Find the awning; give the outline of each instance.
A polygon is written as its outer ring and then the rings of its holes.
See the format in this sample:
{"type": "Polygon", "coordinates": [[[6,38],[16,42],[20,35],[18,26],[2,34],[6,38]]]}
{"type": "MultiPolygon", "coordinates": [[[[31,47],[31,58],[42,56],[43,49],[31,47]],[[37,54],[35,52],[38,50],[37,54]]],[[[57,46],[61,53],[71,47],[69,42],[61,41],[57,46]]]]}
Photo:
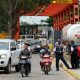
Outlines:
{"type": "Polygon", "coordinates": [[[71,4],[68,3],[53,3],[49,4],[39,15],[42,16],[53,16],[57,14],[63,10],[71,4]]]}

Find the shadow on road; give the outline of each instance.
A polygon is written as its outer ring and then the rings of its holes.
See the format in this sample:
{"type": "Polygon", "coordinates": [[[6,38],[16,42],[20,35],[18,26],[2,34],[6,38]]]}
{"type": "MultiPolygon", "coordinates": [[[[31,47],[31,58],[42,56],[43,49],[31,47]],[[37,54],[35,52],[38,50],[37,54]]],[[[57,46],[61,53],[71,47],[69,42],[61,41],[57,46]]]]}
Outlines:
{"type": "MultiPolygon", "coordinates": [[[[1,72],[0,70],[0,74],[8,74],[6,73],[2,70],[1,72]]],[[[19,72],[11,71],[10,74],[14,74],[19,72]]]]}

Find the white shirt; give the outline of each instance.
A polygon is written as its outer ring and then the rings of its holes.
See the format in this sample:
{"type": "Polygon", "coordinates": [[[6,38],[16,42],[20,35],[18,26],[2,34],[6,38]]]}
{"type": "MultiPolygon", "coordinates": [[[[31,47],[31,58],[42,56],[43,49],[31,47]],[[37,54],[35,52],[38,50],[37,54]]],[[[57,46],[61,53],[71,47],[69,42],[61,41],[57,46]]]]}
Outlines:
{"type": "Polygon", "coordinates": [[[74,51],[74,49],[75,48],[71,47],[71,51],[74,51]]]}
{"type": "MultiPolygon", "coordinates": [[[[55,52],[56,51],[56,47],[54,47],[53,51],[55,52]]],[[[64,46],[63,48],[63,53],[64,51],[64,46]]]]}

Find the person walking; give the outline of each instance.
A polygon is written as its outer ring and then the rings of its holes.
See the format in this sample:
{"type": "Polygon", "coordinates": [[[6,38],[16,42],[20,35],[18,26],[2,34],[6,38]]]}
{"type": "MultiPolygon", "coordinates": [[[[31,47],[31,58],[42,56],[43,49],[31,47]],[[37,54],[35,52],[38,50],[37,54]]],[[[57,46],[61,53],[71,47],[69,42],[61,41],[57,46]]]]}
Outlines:
{"type": "Polygon", "coordinates": [[[65,60],[63,56],[64,50],[64,46],[62,45],[60,40],[59,39],[57,43],[59,43],[55,46],[53,51],[55,52],[56,62],[56,71],[59,71],[59,61],[61,58],[62,61],[69,70],[69,66],[65,60]]]}

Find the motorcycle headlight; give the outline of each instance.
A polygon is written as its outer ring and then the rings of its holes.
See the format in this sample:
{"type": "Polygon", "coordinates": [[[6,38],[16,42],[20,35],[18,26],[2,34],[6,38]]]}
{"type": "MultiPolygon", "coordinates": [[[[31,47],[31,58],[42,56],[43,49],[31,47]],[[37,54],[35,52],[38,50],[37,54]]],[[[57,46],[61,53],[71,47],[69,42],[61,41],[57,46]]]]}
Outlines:
{"type": "Polygon", "coordinates": [[[1,58],[3,59],[7,57],[7,55],[5,54],[1,54],[3,55],[0,55],[1,58]]]}

